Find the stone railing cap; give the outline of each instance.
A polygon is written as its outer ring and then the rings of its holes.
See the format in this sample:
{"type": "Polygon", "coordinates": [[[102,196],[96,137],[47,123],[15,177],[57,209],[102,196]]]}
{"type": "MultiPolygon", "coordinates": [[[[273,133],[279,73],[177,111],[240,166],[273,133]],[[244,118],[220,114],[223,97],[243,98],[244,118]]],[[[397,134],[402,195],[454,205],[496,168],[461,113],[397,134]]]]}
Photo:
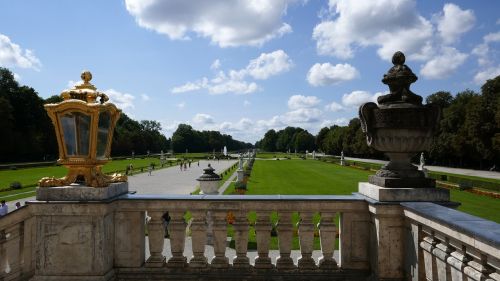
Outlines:
{"type": "Polygon", "coordinates": [[[404,208],[428,219],[436,221],[458,231],[472,236],[478,239],[489,243],[496,247],[500,247],[500,224],[455,210],[432,203],[426,202],[408,202],[406,203],[400,203],[404,208]]]}

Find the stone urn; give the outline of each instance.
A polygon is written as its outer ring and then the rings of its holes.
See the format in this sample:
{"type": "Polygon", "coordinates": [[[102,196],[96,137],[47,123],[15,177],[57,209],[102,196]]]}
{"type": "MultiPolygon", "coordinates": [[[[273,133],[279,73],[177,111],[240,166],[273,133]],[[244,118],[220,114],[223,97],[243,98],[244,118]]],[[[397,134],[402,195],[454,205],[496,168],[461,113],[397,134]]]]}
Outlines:
{"type": "Polygon", "coordinates": [[[211,167],[209,163],[207,168],[203,169],[204,173],[199,177],[198,176],[197,181],[199,181],[200,185],[200,190],[201,190],[203,194],[218,194],[219,182],[221,181],[221,177],[218,174],[214,173],[215,169],[211,167]]]}
{"type": "Polygon", "coordinates": [[[378,171],[375,176],[370,176],[369,182],[376,185],[389,188],[422,188],[435,187],[435,180],[425,177],[425,174],[414,165],[410,163],[411,158],[418,153],[429,149],[440,117],[440,108],[432,104],[422,105],[422,97],[410,91],[410,85],[419,79],[405,63],[405,55],[401,52],[396,52],[391,60],[394,65],[383,78],[382,82],[389,86],[390,93],[377,98],[378,105],[372,102],[366,103],[360,106],[359,113],[362,129],[366,136],[368,146],[385,153],[391,160],[378,171]]]}

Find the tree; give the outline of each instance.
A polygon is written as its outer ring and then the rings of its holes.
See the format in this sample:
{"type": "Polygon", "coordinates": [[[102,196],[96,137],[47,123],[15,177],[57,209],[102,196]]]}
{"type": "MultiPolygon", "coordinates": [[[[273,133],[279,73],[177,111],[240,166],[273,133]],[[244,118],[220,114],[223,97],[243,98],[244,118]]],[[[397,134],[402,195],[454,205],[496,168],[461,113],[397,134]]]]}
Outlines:
{"type": "Polygon", "coordinates": [[[311,152],[311,151],[315,150],[315,140],[314,136],[307,131],[305,130],[306,131],[301,131],[296,135],[295,140],[295,147],[298,151],[303,152],[307,151],[311,152]]]}
{"type": "Polygon", "coordinates": [[[273,152],[276,151],[276,146],[277,134],[275,130],[271,129],[265,133],[264,137],[261,142],[261,146],[260,147],[265,151],[273,152]]]}

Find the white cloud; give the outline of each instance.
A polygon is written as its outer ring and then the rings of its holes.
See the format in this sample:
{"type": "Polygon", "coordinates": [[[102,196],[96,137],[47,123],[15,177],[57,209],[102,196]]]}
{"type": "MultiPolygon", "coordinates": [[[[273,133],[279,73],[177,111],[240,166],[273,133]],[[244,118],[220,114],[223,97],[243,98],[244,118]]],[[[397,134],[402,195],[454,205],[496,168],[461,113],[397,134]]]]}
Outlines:
{"type": "Polygon", "coordinates": [[[345,126],[348,124],[349,120],[350,119],[344,118],[342,118],[344,117],[333,120],[325,120],[321,123],[320,128],[329,127],[335,125],[341,126],[345,126]]]}
{"type": "Polygon", "coordinates": [[[39,70],[41,66],[41,62],[34,54],[32,50],[26,49],[23,50],[19,45],[12,42],[6,35],[0,34],[0,66],[10,67],[31,68],[29,69],[39,70]]]}
{"type": "Polygon", "coordinates": [[[247,100],[244,100],[243,105],[245,107],[247,107],[251,105],[251,102],[247,100]]]}
{"type": "Polygon", "coordinates": [[[146,94],[141,94],[141,99],[144,101],[149,101],[150,99],[150,97],[146,94]]]}
{"type": "Polygon", "coordinates": [[[442,14],[438,16],[437,25],[437,29],[440,35],[446,44],[450,44],[456,42],[462,34],[470,30],[473,26],[475,22],[475,16],[473,10],[463,10],[458,6],[452,3],[448,3],[444,5],[442,14]]]}
{"type": "Polygon", "coordinates": [[[179,86],[175,87],[170,91],[175,94],[178,93],[183,93],[193,91],[195,91],[203,88],[203,83],[198,81],[199,82],[187,82],[186,84],[179,86]]]}
{"type": "Polygon", "coordinates": [[[471,53],[477,56],[477,62],[481,69],[477,73],[474,79],[477,84],[484,82],[483,78],[489,76],[488,73],[496,73],[494,71],[497,67],[495,64],[495,52],[492,53],[490,49],[490,44],[500,42],[500,31],[493,33],[489,33],[483,37],[483,42],[479,44],[474,47],[471,53]]]}
{"type": "Polygon", "coordinates": [[[221,65],[220,61],[221,60],[217,59],[211,64],[210,69],[215,70],[219,69],[221,65]]]}
{"type": "Polygon", "coordinates": [[[321,101],[318,97],[314,96],[293,95],[289,98],[288,103],[288,107],[293,110],[305,108],[311,108],[319,104],[321,101]]]}
{"type": "MultiPolygon", "coordinates": [[[[245,68],[238,70],[230,70],[226,73],[225,71],[219,70],[214,78],[209,79],[205,77],[200,80],[193,82],[188,82],[183,85],[172,88],[171,93],[181,93],[206,89],[211,94],[223,94],[227,93],[244,94],[249,94],[260,90],[260,87],[254,82],[246,80],[250,77],[257,79],[267,79],[272,76],[280,74],[289,70],[293,64],[286,53],[282,50],[278,50],[270,53],[263,53],[255,59],[250,60],[249,64],[245,68]]],[[[217,59],[212,65],[217,63],[217,59]]]]}
{"type": "Polygon", "coordinates": [[[176,103],[176,107],[181,110],[185,108],[186,103],[185,102],[181,102],[177,104],[176,103]]]}
{"type": "Polygon", "coordinates": [[[498,32],[486,34],[483,39],[485,43],[496,42],[500,42],[500,31],[498,32]]]}
{"type": "Polygon", "coordinates": [[[344,94],[342,98],[342,102],[344,106],[349,107],[358,107],[362,104],[368,102],[376,102],[376,99],[380,96],[384,94],[387,94],[387,92],[383,93],[378,92],[373,95],[366,91],[362,91],[358,90],[359,91],[354,91],[348,94],[344,94]]]}
{"type": "Polygon", "coordinates": [[[193,123],[201,125],[212,124],[214,124],[214,118],[210,115],[202,113],[197,113],[193,118],[193,123]]]}
{"type": "Polygon", "coordinates": [[[353,58],[355,46],[378,46],[377,52],[381,58],[389,60],[395,51],[403,51],[409,58],[418,59],[428,58],[432,50],[431,43],[433,28],[430,22],[418,14],[415,0],[383,0],[361,1],[337,0],[329,2],[329,7],[334,19],[323,21],[314,28],[313,37],[316,42],[318,53],[322,55],[332,55],[344,59],[353,58]]]}
{"type": "Polygon", "coordinates": [[[467,54],[461,53],[456,49],[452,47],[444,47],[441,54],[426,62],[420,71],[420,74],[429,79],[442,79],[447,77],[451,75],[459,67],[464,63],[468,56],[467,54]]]}
{"type": "Polygon", "coordinates": [[[287,112],[284,116],[284,118],[287,123],[297,124],[306,123],[311,123],[318,122],[322,113],[322,111],[316,108],[300,108],[287,112]]]}
{"type": "Polygon", "coordinates": [[[13,74],[14,78],[17,82],[21,81],[22,78],[20,74],[19,76],[19,74],[14,72],[13,74]]]}
{"type": "Polygon", "coordinates": [[[269,0],[247,1],[230,1],[222,0],[200,1],[158,0],[125,0],[127,11],[134,17],[140,26],[166,35],[171,39],[189,39],[190,33],[194,33],[198,36],[208,38],[214,43],[222,47],[246,45],[259,46],[272,39],[283,35],[292,31],[291,26],[281,20],[285,14],[289,3],[294,0],[269,0]]]}
{"type": "Polygon", "coordinates": [[[495,77],[500,75],[500,65],[495,67],[490,67],[480,71],[474,76],[474,82],[479,85],[485,84],[484,83],[489,79],[495,78],[495,77]]]}
{"type": "Polygon", "coordinates": [[[307,80],[311,85],[316,86],[323,86],[340,83],[340,82],[352,80],[359,76],[359,72],[354,67],[347,63],[343,64],[332,65],[329,63],[322,63],[324,64],[315,63],[310,69],[307,75],[307,80]]]}
{"type": "Polygon", "coordinates": [[[293,64],[286,53],[282,50],[278,50],[271,53],[262,53],[258,58],[251,60],[246,69],[246,73],[251,76],[255,79],[263,80],[267,79],[272,76],[285,72],[289,71],[293,64]]]}
{"type": "Polygon", "coordinates": [[[134,108],[134,101],[135,97],[132,95],[127,93],[123,93],[118,91],[114,89],[109,89],[104,91],[105,94],[108,95],[110,102],[114,103],[117,107],[125,111],[129,111],[129,110],[134,108]]]}
{"type": "Polygon", "coordinates": [[[340,111],[344,109],[344,107],[338,103],[334,102],[331,103],[325,106],[326,110],[333,111],[331,112],[336,112],[340,111]]]}

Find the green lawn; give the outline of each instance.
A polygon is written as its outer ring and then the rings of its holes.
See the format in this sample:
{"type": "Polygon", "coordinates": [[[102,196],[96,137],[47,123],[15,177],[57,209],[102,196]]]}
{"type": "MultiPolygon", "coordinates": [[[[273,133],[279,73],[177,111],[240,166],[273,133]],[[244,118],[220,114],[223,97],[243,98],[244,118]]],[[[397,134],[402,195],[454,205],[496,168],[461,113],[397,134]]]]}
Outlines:
{"type": "Polygon", "coordinates": [[[256,154],[256,158],[265,159],[282,158],[289,157],[293,159],[294,158],[298,159],[299,158],[305,154],[298,153],[296,157],[294,153],[292,153],[288,154],[283,152],[259,152],[256,154]]]}

